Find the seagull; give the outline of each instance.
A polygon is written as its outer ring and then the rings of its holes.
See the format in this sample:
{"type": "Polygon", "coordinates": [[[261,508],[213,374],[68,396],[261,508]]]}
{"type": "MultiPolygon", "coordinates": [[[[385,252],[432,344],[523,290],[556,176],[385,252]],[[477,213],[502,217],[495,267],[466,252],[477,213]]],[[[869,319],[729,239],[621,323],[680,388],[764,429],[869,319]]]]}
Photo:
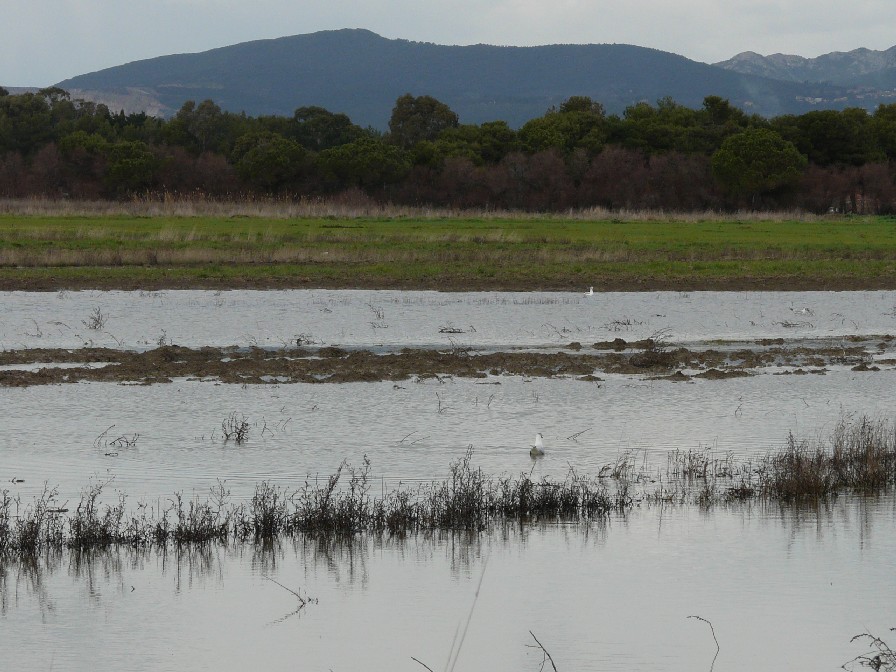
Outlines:
{"type": "Polygon", "coordinates": [[[590,290],[583,295],[585,296],[593,296],[594,294],[594,290],[592,285],[589,289],[590,290]]]}
{"type": "Polygon", "coordinates": [[[537,433],[535,439],[535,445],[531,447],[530,452],[530,457],[535,458],[540,457],[544,455],[544,447],[543,436],[541,433],[537,433]]]}

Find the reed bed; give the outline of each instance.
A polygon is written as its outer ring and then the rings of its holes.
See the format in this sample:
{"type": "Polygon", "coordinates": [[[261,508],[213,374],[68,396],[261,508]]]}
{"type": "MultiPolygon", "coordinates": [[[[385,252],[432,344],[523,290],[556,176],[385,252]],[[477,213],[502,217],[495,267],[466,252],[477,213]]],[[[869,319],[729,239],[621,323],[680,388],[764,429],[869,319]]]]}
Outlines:
{"type": "Polygon", "coordinates": [[[729,457],[715,457],[705,451],[671,453],[665,475],[648,474],[631,456],[624,456],[592,477],[580,475],[571,468],[563,480],[535,479],[525,472],[517,476],[488,476],[474,466],[472,448],[449,466],[448,478],[408,488],[402,487],[377,495],[370,493],[374,479],[368,458],[358,468],[345,462],[324,481],[309,479],[295,491],[265,481],[257,485],[250,500],[234,504],[223,483],[212,489],[206,501],[176,494],[165,507],[155,510],[142,503],[129,513],[124,494],[116,491],[110,503],[102,503],[109,481],[93,483],[83,490],[78,505],[72,510],[58,501],[58,489],[47,487],[28,504],[6,491],[0,491],[0,556],[27,556],[47,550],[100,548],[113,545],[198,544],[213,542],[262,542],[285,536],[331,538],[366,533],[408,534],[436,530],[477,532],[498,524],[539,520],[587,521],[626,512],[639,503],[660,505],[692,503],[703,507],[751,499],[784,503],[814,501],[849,491],[861,495],[890,491],[896,484],[896,427],[890,422],[863,417],[857,420],[842,419],[828,439],[813,442],[789,436],[785,449],[756,461],[737,464],[729,457]]]}
{"type": "Polygon", "coordinates": [[[288,219],[325,217],[343,219],[370,217],[431,219],[461,218],[488,219],[557,219],[643,221],[788,221],[815,222],[826,218],[803,211],[747,211],[725,212],[709,210],[687,213],[669,212],[662,210],[612,210],[600,207],[572,209],[559,213],[543,213],[518,210],[499,210],[483,208],[448,208],[425,206],[407,206],[375,202],[359,191],[351,191],[328,198],[286,197],[260,197],[236,194],[229,198],[213,198],[201,193],[175,194],[167,192],[151,193],[121,201],[56,199],[40,197],[23,199],[0,198],[0,214],[28,216],[68,216],[91,217],[107,216],[176,217],[255,217],[288,219]]]}
{"type": "Polygon", "coordinates": [[[162,510],[153,510],[141,503],[134,514],[128,513],[124,494],[115,492],[114,504],[99,504],[108,482],[92,484],[83,490],[79,504],[72,510],[58,502],[58,490],[48,487],[28,505],[11,497],[8,491],[0,491],[0,555],[24,555],[65,547],[81,549],[118,545],[186,544],[219,541],[256,542],[300,534],[325,537],[352,535],[364,532],[409,533],[432,530],[481,530],[500,521],[521,521],[536,517],[559,517],[585,519],[625,510],[632,502],[626,493],[613,495],[605,483],[571,473],[564,481],[535,480],[525,473],[517,477],[489,477],[473,466],[471,450],[461,459],[451,464],[447,480],[424,484],[412,489],[399,489],[377,496],[371,494],[370,462],[366,459],[360,468],[344,463],[322,483],[310,479],[296,491],[265,482],[258,484],[249,502],[233,503],[223,484],[212,490],[208,500],[189,499],[178,493],[162,510]]]}
{"type": "Polygon", "coordinates": [[[758,489],[766,496],[784,501],[812,497],[821,497],[845,490],[867,493],[879,491],[896,484],[896,425],[863,417],[855,422],[841,421],[828,440],[814,442],[789,435],[785,451],[767,458],[758,470],[759,478],[758,489]]]}

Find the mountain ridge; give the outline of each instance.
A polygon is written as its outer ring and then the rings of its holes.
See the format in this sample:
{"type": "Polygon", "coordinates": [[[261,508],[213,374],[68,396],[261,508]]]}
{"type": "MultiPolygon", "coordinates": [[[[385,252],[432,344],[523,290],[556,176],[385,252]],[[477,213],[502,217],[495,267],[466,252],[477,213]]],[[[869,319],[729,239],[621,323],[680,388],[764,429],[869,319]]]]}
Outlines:
{"type": "Polygon", "coordinates": [[[764,56],[752,51],[741,52],[729,59],[713,64],[719,67],[744,74],[751,74],[797,82],[805,81],[824,82],[848,86],[896,68],[896,45],[886,50],[873,50],[865,48],[859,48],[846,52],[835,51],[812,58],[789,54],[777,53],[764,56]]]}
{"type": "Polygon", "coordinates": [[[196,53],[175,54],[136,61],[67,79],[56,84],[77,96],[101,102],[104,96],[114,101],[112,110],[130,99],[138,100],[144,111],[170,117],[188,100],[212,99],[225,110],[253,115],[291,115],[297,107],[314,105],[347,114],[355,123],[385,130],[395,99],[406,93],[432,96],[449,105],[465,124],[501,120],[517,127],[573,95],[586,95],[602,103],[610,113],[621,113],[627,106],[644,101],[651,103],[668,96],[684,106],[699,107],[707,95],[719,95],[747,112],[770,116],[787,113],[801,113],[825,104],[835,108],[876,103],[850,93],[849,88],[825,82],[786,81],[695,61],[679,55],[645,47],[615,44],[591,45],[564,44],[526,47],[483,45],[455,46],[384,38],[366,29],[343,29],[246,42],[196,53]]]}

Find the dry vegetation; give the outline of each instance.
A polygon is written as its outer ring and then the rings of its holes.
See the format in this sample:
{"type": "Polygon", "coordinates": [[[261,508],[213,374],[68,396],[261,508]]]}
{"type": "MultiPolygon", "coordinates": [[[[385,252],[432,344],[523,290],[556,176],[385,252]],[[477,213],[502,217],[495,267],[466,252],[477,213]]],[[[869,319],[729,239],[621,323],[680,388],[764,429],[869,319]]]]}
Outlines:
{"type": "Polygon", "coordinates": [[[246,198],[234,200],[162,194],[154,198],[135,198],[128,200],[101,200],[87,201],[40,198],[18,199],[0,198],[0,215],[14,215],[30,217],[97,217],[120,216],[147,217],[235,217],[285,219],[328,218],[335,219],[378,218],[447,219],[543,220],[630,221],[677,221],[681,222],[716,221],[792,221],[815,222],[826,218],[803,211],[746,211],[732,212],[708,211],[684,213],[672,213],[659,210],[632,210],[595,207],[569,210],[555,214],[510,210],[462,208],[418,207],[377,203],[359,191],[328,199],[246,198]]]}
{"type": "Polygon", "coordinates": [[[889,422],[862,418],[854,422],[843,420],[827,440],[815,442],[790,438],[784,452],[770,454],[756,463],[740,463],[699,453],[674,453],[665,475],[641,474],[633,461],[623,459],[601,469],[597,475],[579,475],[572,467],[564,480],[534,479],[528,474],[490,477],[474,466],[472,448],[449,466],[447,479],[372,495],[371,462],[355,467],[345,463],[324,482],[309,477],[297,490],[286,489],[263,481],[248,502],[231,502],[223,483],[214,488],[205,501],[176,494],[165,508],[154,508],[142,503],[129,510],[124,493],[114,493],[111,503],[102,503],[108,481],[88,484],[73,510],[59,503],[57,490],[48,487],[29,504],[0,490],[0,556],[24,557],[47,550],[68,547],[80,549],[122,544],[135,546],[261,540],[300,535],[331,537],[365,532],[403,534],[429,530],[481,530],[500,523],[544,519],[586,521],[629,509],[638,502],[659,506],[692,502],[708,507],[746,500],[809,503],[845,492],[868,494],[890,491],[896,483],[896,428],[889,422]]]}

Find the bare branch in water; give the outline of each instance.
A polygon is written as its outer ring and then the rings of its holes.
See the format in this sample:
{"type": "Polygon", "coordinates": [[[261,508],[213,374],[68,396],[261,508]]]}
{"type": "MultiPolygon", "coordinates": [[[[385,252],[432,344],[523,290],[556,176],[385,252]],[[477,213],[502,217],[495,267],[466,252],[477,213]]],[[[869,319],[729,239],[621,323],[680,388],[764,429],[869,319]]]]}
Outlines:
{"type": "MultiPolygon", "coordinates": [[[[550,653],[549,653],[537,638],[531,630],[529,632],[543,653],[547,661],[549,661],[554,671],[557,672],[557,668],[550,653]]],[[[542,663],[542,670],[544,666],[544,660],[542,663]]]]}
{"type": "Polygon", "coordinates": [[[712,672],[715,663],[720,651],[720,647],[714,631],[713,625],[709,620],[699,616],[695,615],[691,615],[686,618],[693,618],[704,622],[708,624],[711,630],[712,635],[717,647],[717,650],[710,667],[710,672],[712,672]]]}
{"type": "Polygon", "coordinates": [[[568,437],[567,436],[567,440],[571,440],[576,441],[579,436],[591,430],[594,427],[590,427],[588,428],[575,433],[568,437]]]}
{"type": "Polygon", "coordinates": [[[418,659],[412,656],[411,655],[411,659],[431,672],[434,672],[430,667],[418,659]]]}

